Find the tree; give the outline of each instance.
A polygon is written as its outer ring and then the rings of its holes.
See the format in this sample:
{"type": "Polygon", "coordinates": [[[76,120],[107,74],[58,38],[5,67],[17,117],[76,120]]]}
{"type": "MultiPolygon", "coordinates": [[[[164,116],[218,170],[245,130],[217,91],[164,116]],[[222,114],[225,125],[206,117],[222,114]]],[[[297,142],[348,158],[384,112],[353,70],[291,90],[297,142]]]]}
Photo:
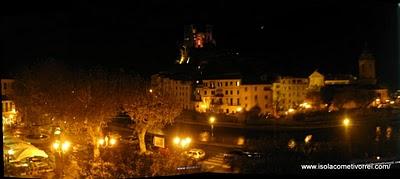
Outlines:
{"type": "Polygon", "coordinates": [[[68,110],[66,110],[71,102],[71,95],[72,83],[71,74],[68,70],[65,65],[52,59],[48,59],[28,67],[17,74],[14,89],[15,92],[13,97],[15,101],[17,108],[21,112],[23,120],[29,125],[38,125],[49,124],[52,120],[56,119],[63,120],[68,113],[68,110]]]}
{"type": "MultiPolygon", "coordinates": [[[[135,83],[127,84],[131,88],[123,88],[125,91],[121,93],[124,94],[124,98],[120,100],[123,101],[123,107],[134,120],[135,124],[131,127],[134,128],[138,136],[139,142],[140,153],[146,153],[145,135],[148,130],[155,129],[161,129],[167,125],[173,123],[174,119],[180,115],[182,108],[173,96],[167,92],[163,92],[158,88],[153,89],[150,91],[149,82],[139,77],[135,77],[135,83]]],[[[131,82],[134,80],[124,80],[127,82],[131,82]]]]}

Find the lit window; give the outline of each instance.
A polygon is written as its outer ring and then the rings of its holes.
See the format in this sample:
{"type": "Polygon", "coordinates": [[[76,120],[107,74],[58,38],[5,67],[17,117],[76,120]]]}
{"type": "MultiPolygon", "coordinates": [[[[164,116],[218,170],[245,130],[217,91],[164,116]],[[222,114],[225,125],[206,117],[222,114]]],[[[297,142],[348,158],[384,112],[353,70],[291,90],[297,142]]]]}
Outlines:
{"type": "Polygon", "coordinates": [[[236,86],[240,86],[240,82],[238,80],[236,83],[236,86]]]}

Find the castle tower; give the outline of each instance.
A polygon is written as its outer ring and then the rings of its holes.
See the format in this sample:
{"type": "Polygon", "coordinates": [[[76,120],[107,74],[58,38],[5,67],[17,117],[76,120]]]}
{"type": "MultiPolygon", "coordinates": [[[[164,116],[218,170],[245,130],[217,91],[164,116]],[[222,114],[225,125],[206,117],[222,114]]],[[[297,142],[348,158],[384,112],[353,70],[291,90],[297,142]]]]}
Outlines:
{"type": "Polygon", "coordinates": [[[376,84],[376,79],[375,62],[375,58],[366,48],[361,55],[358,61],[359,63],[359,77],[360,83],[367,84],[376,84]]]}

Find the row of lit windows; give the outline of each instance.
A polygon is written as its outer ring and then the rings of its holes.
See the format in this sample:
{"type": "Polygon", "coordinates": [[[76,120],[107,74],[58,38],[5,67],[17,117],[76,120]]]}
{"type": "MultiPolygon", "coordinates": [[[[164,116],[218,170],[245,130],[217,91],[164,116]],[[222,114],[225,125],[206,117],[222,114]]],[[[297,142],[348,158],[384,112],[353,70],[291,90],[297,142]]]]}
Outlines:
{"type": "Polygon", "coordinates": [[[285,86],[281,88],[284,90],[304,90],[308,87],[306,86],[285,86]]]}
{"type": "MultiPolygon", "coordinates": [[[[228,82],[224,82],[226,83],[221,82],[217,82],[216,85],[217,83],[217,87],[222,87],[224,83],[226,87],[227,86],[240,86],[240,82],[238,81],[232,81],[228,82]]],[[[215,87],[215,83],[214,82],[206,82],[203,84],[207,87],[213,87],[211,88],[215,87]]]]}
{"type": "Polygon", "coordinates": [[[307,80],[305,79],[296,79],[298,80],[294,79],[290,80],[288,79],[284,79],[286,80],[282,80],[282,84],[300,84],[307,83],[307,80]]]}
{"type": "MultiPolygon", "coordinates": [[[[234,94],[234,90],[225,90],[225,95],[230,95],[228,94],[232,95],[234,94]]],[[[211,90],[211,95],[215,95],[215,90],[211,90]]],[[[206,90],[205,89],[203,94],[206,95],[208,94],[208,91],[206,90]]],[[[240,91],[238,90],[236,90],[236,95],[239,95],[240,93],[240,91]]],[[[270,90],[266,87],[265,86],[264,91],[270,90]]],[[[257,91],[257,87],[255,87],[254,90],[257,91]]],[[[245,91],[247,91],[247,87],[246,86],[245,91]]],[[[196,92],[199,93],[199,91],[196,92]]]]}
{"type": "MultiPolygon", "coordinates": [[[[266,87],[264,87],[263,90],[266,91],[270,90],[270,88],[266,87]]],[[[255,86],[254,89],[254,91],[257,91],[257,86],[255,86]]],[[[248,89],[248,87],[245,87],[244,90],[247,91],[248,89]]]]}
{"type": "MultiPolygon", "coordinates": [[[[288,93],[287,96],[290,97],[295,97],[296,95],[296,93],[288,93]]],[[[297,97],[300,97],[302,95],[303,96],[307,95],[303,92],[303,93],[298,92],[297,95],[297,97]]],[[[286,94],[284,93],[282,93],[282,97],[286,97],[286,94]]]]}
{"type": "Polygon", "coordinates": [[[14,103],[13,105],[13,102],[2,102],[2,112],[8,112],[12,111],[13,107],[14,103]]]}

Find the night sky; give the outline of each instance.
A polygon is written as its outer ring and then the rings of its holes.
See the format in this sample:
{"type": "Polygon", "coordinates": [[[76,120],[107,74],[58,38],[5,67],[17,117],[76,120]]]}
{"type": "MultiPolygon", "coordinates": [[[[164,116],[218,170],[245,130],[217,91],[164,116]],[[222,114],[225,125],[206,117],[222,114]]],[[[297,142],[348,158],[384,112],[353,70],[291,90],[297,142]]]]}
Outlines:
{"type": "Polygon", "coordinates": [[[150,74],[163,69],[174,62],[178,54],[178,46],[183,37],[183,24],[213,24],[218,48],[236,49],[243,57],[256,57],[268,63],[281,63],[288,66],[288,70],[297,70],[321,68],[338,73],[351,73],[357,75],[357,60],[366,43],[377,58],[377,73],[382,83],[390,85],[394,81],[398,81],[398,70],[396,38],[396,1],[376,1],[372,0],[353,2],[327,0],[323,1],[305,1],[276,3],[255,1],[234,2],[228,1],[203,1],[187,2],[157,1],[133,1],[133,4],[101,3],[91,4],[83,1],[78,4],[49,4],[41,6],[37,4],[32,7],[26,4],[26,10],[13,11],[9,9],[20,9],[18,4],[11,6],[2,18],[1,23],[2,55],[1,72],[15,72],[24,64],[31,63],[38,59],[51,58],[63,61],[75,67],[85,67],[95,65],[113,66],[117,67],[124,66],[141,72],[150,74]]]}

